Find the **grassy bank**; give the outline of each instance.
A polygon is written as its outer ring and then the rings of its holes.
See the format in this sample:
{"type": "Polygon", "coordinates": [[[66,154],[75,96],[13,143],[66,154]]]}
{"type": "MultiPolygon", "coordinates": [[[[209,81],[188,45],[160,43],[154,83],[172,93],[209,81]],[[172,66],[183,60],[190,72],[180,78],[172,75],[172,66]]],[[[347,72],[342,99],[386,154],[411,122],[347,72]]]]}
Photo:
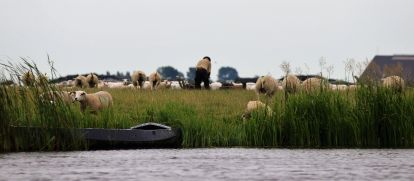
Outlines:
{"type": "MultiPolygon", "coordinates": [[[[260,147],[307,147],[311,148],[332,147],[414,147],[414,91],[409,91],[404,94],[398,94],[382,89],[371,90],[368,88],[350,93],[324,92],[320,93],[290,95],[287,101],[282,99],[283,95],[279,93],[270,105],[276,112],[273,117],[266,117],[260,111],[249,120],[243,121],[241,116],[247,102],[255,98],[254,92],[241,90],[208,91],[169,90],[156,92],[122,89],[107,90],[114,96],[114,108],[96,115],[80,113],[78,104],[56,106],[42,103],[36,96],[37,92],[30,89],[21,88],[13,89],[3,87],[1,92],[2,102],[2,128],[3,150],[26,150],[25,138],[17,138],[12,134],[8,134],[8,126],[75,127],[128,128],[137,124],[150,121],[162,123],[173,126],[181,126],[184,131],[183,147],[218,147],[237,146],[260,147]]],[[[36,141],[39,145],[30,144],[30,149],[73,149],[70,141],[62,143],[56,138],[50,138],[46,135],[27,135],[31,138],[38,137],[36,141]]],[[[98,90],[86,90],[93,93],[98,90]]],[[[74,147],[82,148],[81,144],[74,147]]]]}
{"type": "MultiPolygon", "coordinates": [[[[11,130],[9,126],[30,126],[56,128],[82,128],[86,127],[109,128],[127,128],[145,122],[158,122],[173,126],[181,126],[184,132],[183,147],[187,148],[208,147],[230,147],[234,146],[253,147],[333,148],[376,148],[380,147],[395,148],[414,148],[414,91],[410,90],[400,93],[376,87],[366,87],[350,92],[339,92],[327,91],[308,94],[302,93],[291,95],[285,100],[284,92],[279,92],[269,104],[275,112],[272,117],[266,117],[263,112],[255,113],[250,120],[243,121],[241,116],[248,101],[256,98],[254,91],[238,90],[204,91],[180,90],[149,91],[126,89],[107,89],[112,95],[114,99],[114,105],[112,109],[98,114],[80,113],[78,103],[67,105],[62,102],[54,105],[41,101],[40,94],[46,91],[55,90],[51,85],[40,85],[33,88],[0,86],[1,120],[0,151],[45,150],[64,150],[83,149],[87,146],[80,140],[65,133],[61,135],[54,133],[39,133],[32,135],[17,134],[11,130]]],[[[95,92],[99,89],[87,89],[86,92],[95,92]]]]}

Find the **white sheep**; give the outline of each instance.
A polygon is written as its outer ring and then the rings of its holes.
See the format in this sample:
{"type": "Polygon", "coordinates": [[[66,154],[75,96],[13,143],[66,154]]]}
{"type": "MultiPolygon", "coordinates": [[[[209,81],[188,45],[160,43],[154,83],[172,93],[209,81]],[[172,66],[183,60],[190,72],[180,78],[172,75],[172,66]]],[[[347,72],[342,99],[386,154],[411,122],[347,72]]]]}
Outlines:
{"type": "Polygon", "coordinates": [[[327,82],[326,81],[316,77],[311,77],[313,78],[309,78],[302,82],[302,88],[306,91],[304,92],[309,92],[317,90],[323,90],[327,88],[329,86],[327,82]]]}
{"type": "Polygon", "coordinates": [[[150,82],[149,81],[145,81],[143,87],[144,90],[150,90],[152,87],[150,82]]]}
{"type": "Polygon", "coordinates": [[[268,106],[260,101],[249,101],[242,117],[244,118],[242,119],[248,119],[250,118],[252,113],[256,111],[264,111],[268,117],[271,117],[273,113],[272,109],[268,106]]]}
{"type": "Polygon", "coordinates": [[[222,87],[222,83],[218,82],[214,82],[210,84],[210,89],[213,90],[218,90],[222,87]]]}
{"type": "Polygon", "coordinates": [[[156,90],[160,84],[161,82],[161,75],[157,72],[153,72],[155,73],[151,73],[149,77],[149,81],[151,84],[151,90],[156,90]]]}
{"type": "Polygon", "coordinates": [[[278,81],[272,77],[268,75],[267,76],[263,76],[257,79],[256,86],[256,93],[259,100],[259,94],[264,94],[270,98],[274,95],[278,88],[278,81]]]}
{"type": "Polygon", "coordinates": [[[179,81],[171,81],[171,88],[177,90],[178,90],[182,89],[180,85],[179,81]]]}
{"type": "Polygon", "coordinates": [[[230,88],[235,89],[243,89],[243,84],[241,83],[236,83],[232,82],[231,85],[232,83],[232,87],[230,88]]]}
{"type": "Polygon", "coordinates": [[[134,71],[132,75],[131,76],[131,80],[133,84],[135,87],[139,86],[139,88],[143,89],[144,82],[146,81],[146,74],[142,71],[134,71]]]}
{"type": "Polygon", "coordinates": [[[74,83],[76,87],[82,88],[86,88],[88,85],[86,77],[82,75],[78,75],[74,80],[74,83]]]}
{"type": "Polygon", "coordinates": [[[295,93],[299,91],[300,87],[300,81],[296,76],[292,74],[289,74],[283,79],[282,84],[283,90],[287,91],[289,93],[295,93]]]}
{"type": "Polygon", "coordinates": [[[166,80],[161,82],[160,83],[157,88],[158,89],[170,89],[171,87],[171,81],[166,80]]]}
{"type": "Polygon", "coordinates": [[[87,85],[88,83],[89,88],[93,88],[98,86],[99,80],[98,76],[96,74],[90,73],[91,74],[87,75],[86,79],[87,85]]]}
{"type": "Polygon", "coordinates": [[[107,87],[112,89],[117,88],[127,88],[127,87],[124,82],[106,82],[105,84],[107,87]]]}
{"type": "Polygon", "coordinates": [[[383,86],[387,88],[401,92],[404,91],[405,87],[405,83],[404,79],[399,76],[391,76],[381,79],[382,83],[383,86]]]}
{"type": "Polygon", "coordinates": [[[255,90],[256,86],[256,83],[251,82],[247,82],[246,85],[246,90],[255,90]]]}
{"type": "Polygon", "coordinates": [[[74,91],[76,92],[71,92],[70,94],[73,98],[74,101],[76,101],[80,102],[80,108],[81,112],[85,112],[86,108],[90,108],[93,113],[97,113],[99,111],[112,107],[113,103],[113,100],[111,94],[105,91],[100,91],[95,93],[89,94],[88,94],[84,91],[74,91]]]}

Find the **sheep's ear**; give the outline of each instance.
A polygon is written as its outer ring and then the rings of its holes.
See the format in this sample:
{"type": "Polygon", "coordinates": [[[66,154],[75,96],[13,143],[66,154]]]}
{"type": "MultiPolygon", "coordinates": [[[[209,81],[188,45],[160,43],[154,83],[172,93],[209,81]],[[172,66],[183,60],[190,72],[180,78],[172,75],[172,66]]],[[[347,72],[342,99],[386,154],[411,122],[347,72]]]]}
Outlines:
{"type": "Polygon", "coordinates": [[[73,91],[69,93],[69,95],[73,95],[71,94],[75,95],[75,92],[73,91]]]}

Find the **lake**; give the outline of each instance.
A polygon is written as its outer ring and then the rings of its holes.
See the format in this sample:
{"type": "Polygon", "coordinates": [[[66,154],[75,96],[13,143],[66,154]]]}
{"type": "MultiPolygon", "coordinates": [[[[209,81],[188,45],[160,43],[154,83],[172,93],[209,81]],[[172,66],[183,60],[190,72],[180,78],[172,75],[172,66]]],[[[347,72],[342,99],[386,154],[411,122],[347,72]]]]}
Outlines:
{"type": "Polygon", "coordinates": [[[27,152],[0,154],[0,180],[414,180],[414,150],[410,149],[308,149],[274,149],[218,148],[216,149],[153,149],[131,150],[101,151],[48,152],[27,152]]]}

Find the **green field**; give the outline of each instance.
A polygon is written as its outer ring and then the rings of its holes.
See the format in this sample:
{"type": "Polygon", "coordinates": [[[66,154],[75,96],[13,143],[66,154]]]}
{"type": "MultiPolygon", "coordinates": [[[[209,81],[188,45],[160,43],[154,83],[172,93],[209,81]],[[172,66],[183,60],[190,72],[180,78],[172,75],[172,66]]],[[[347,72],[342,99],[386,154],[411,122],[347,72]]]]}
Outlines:
{"type": "MultiPolygon", "coordinates": [[[[57,106],[40,102],[38,89],[14,88],[8,88],[2,87],[1,95],[2,107],[2,151],[26,150],[25,138],[17,138],[7,132],[8,126],[74,127],[127,128],[143,122],[158,122],[173,126],[179,126],[183,128],[184,136],[183,146],[187,148],[208,147],[232,147],[236,146],[251,147],[303,147],[310,148],[333,147],[370,147],[384,147],[401,148],[414,146],[414,91],[408,91],[402,94],[383,89],[366,88],[353,92],[323,92],[308,94],[301,93],[289,96],[286,102],[282,91],[277,94],[270,104],[275,113],[272,117],[266,117],[264,113],[259,111],[249,120],[244,121],[241,117],[248,101],[256,98],[254,91],[238,90],[204,91],[182,90],[146,91],[126,89],[108,89],[114,99],[114,105],[112,109],[101,112],[97,115],[89,113],[80,114],[78,102],[67,106],[63,104],[57,106]]],[[[46,136],[39,136],[37,141],[38,145],[31,145],[31,149],[73,149],[69,142],[62,143],[46,136]]],[[[88,88],[87,92],[95,92],[99,90],[88,88]]]]}
{"type": "MultiPolygon", "coordinates": [[[[254,91],[240,90],[199,91],[195,90],[162,90],[156,91],[125,89],[105,89],[113,95],[114,103],[113,108],[96,114],[87,113],[81,114],[78,102],[68,105],[60,102],[56,105],[41,101],[40,94],[46,91],[55,90],[52,85],[38,85],[32,88],[0,86],[1,115],[0,124],[0,151],[51,150],[63,150],[84,149],[88,147],[82,141],[74,138],[68,140],[46,133],[39,135],[16,135],[9,127],[14,126],[30,126],[54,128],[127,128],[145,122],[156,122],[183,128],[184,133],[183,148],[216,147],[273,147],[308,148],[414,148],[414,90],[409,89],[401,93],[375,86],[363,86],[356,91],[320,91],[307,94],[303,92],[286,96],[284,92],[279,92],[267,103],[275,112],[272,117],[266,117],[264,111],[257,112],[248,120],[243,120],[242,115],[248,101],[257,99],[254,91]]],[[[88,93],[95,92],[99,89],[86,89],[88,93]]]]}

